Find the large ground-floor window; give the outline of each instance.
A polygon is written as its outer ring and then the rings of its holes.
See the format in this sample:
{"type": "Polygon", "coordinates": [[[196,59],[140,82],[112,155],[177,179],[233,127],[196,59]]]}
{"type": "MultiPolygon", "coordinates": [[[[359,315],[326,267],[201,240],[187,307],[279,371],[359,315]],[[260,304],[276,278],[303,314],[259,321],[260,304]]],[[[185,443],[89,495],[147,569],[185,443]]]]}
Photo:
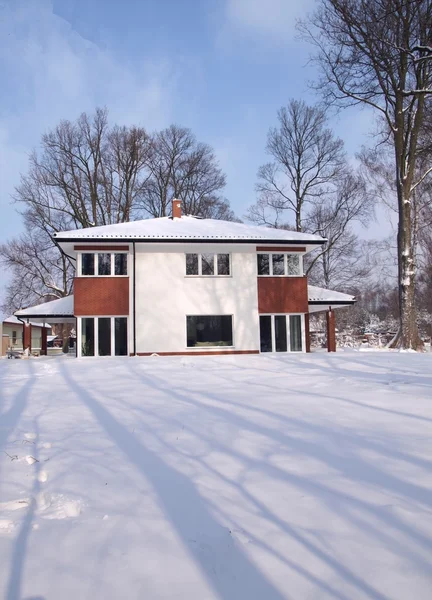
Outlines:
{"type": "Polygon", "coordinates": [[[232,315],[207,315],[203,316],[186,316],[187,334],[187,347],[206,347],[233,346],[233,338],[232,315]]]}
{"type": "Polygon", "coordinates": [[[79,321],[80,332],[81,336],[80,352],[80,356],[127,356],[128,352],[127,317],[81,317],[79,321]]]}
{"type": "Polygon", "coordinates": [[[303,351],[303,315],[260,315],[260,348],[261,352],[272,352],[303,351]]]}

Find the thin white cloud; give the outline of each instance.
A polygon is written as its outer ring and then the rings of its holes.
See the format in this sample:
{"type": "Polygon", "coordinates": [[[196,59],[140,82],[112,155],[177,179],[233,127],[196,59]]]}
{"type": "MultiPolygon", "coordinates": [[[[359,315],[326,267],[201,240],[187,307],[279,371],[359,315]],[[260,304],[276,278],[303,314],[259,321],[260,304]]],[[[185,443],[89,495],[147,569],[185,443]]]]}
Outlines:
{"type": "Polygon", "coordinates": [[[258,34],[278,43],[292,41],[295,30],[295,24],[297,19],[305,16],[308,10],[313,7],[313,0],[226,0],[226,19],[230,28],[243,31],[250,34],[258,34]]]}

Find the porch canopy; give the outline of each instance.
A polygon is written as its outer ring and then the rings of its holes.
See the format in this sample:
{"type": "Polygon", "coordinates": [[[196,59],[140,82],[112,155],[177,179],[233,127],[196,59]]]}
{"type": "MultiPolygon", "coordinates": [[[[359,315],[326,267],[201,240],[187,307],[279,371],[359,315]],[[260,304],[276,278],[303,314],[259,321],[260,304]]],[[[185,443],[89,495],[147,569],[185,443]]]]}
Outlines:
{"type": "Polygon", "coordinates": [[[351,306],[356,302],[355,297],[347,294],[319,287],[308,285],[308,299],[309,313],[313,313],[325,311],[331,309],[341,308],[351,306]]]}
{"type": "MultiPolygon", "coordinates": [[[[24,323],[24,347],[31,351],[31,331],[32,323],[52,324],[57,323],[70,323],[75,325],[76,321],[73,312],[74,308],[73,295],[16,311],[13,315],[24,323]]],[[[44,326],[43,333],[41,354],[47,354],[47,328],[44,326]]]]}
{"type": "Polygon", "coordinates": [[[352,306],[356,301],[354,296],[324,288],[308,285],[308,303],[309,313],[306,320],[306,339],[307,351],[310,351],[309,314],[326,311],[327,335],[327,348],[329,352],[336,352],[336,331],[334,309],[352,306]]]}

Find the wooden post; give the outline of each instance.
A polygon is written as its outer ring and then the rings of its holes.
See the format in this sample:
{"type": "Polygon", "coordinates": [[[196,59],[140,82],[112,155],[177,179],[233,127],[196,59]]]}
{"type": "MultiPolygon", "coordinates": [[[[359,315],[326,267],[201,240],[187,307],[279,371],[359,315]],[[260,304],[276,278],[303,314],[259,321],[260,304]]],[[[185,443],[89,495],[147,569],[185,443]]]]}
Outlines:
{"type": "Polygon", "coordinates": [[[311,348],[310,329],[310,317],[309,313],[304,314],[305,330],[305,336],[306,352],[311,352],[311,348]]]}
{"type": "Polygon", "coordinates": [[[31,345],[32,331],[32,327],[30,323],[24,323],[23,326],[23,348],[24,352],[28,347],[29,353],[31,353],[31,345]]]}
{"type": "Polygon", "coordinates": [[[41,331],[41,355],[47,356],[47,334],[48,330],[45,326],[45,323],[41,331]]]}
{"type": "Polygon", "coordinates": [[[327,346],[328,352],[336,352],[336,337],[335,318],[334,311],[331,310],[330,306],[326,314],[327,328],[327,346]]]}

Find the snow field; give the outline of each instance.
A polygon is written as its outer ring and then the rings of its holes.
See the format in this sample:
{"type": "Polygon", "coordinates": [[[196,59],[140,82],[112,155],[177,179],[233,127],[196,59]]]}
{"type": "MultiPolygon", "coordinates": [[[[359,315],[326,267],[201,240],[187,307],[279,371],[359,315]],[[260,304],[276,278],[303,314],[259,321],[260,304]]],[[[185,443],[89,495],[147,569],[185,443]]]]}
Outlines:
{"type": "Polygon", "coordinates": [[[0,361],[0,597],[9,600],[40,598],[45,600],[141,598],[190,600],[373,599],[383,600],[428,599],[432,588],[432,355],[342,352],[335,354],[268,356],[102,359],[39,358],[27,361],[0,361]]]}

